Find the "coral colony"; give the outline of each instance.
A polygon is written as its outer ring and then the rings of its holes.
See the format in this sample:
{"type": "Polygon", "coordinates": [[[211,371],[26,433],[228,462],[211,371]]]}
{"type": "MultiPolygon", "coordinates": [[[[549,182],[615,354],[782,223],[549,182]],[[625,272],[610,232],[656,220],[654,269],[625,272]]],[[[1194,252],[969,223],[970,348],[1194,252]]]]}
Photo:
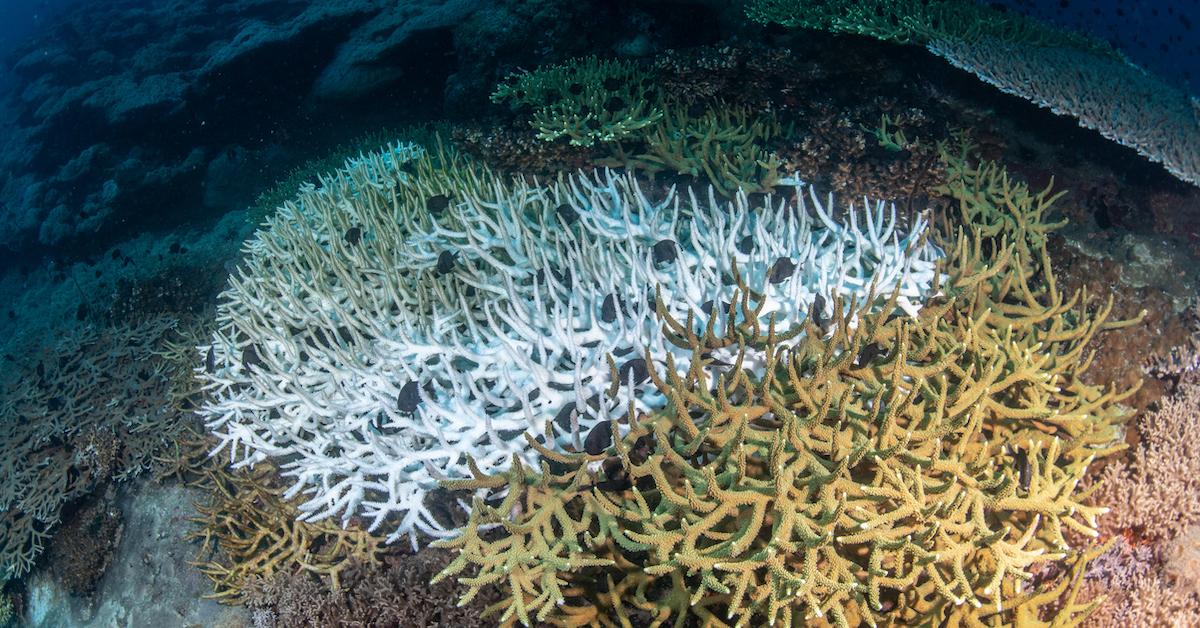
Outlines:
{"type": "Polygon", "coordinates": [[[847,208],[839,223],[834,206],[798,181],[786,196],[718,201],[709,190],[645,190],[632,177],[605,170],[568,175],[553,181],[508,180],[405,143],[355,160],[284,207],[248,245],[248,259],[223,296],[212,344],[199,347],[206,363],[200,373],[213,398],[201,411],[224,453],[241,466],[275,458],[295,483],[290,492],[309,498],[301,507],[306,519],[363,516],[392,539],[424,533],[443,537],[450,532],[425,501],[440,479],[471,477],[472,468],[500,472],[515,458],[534,465],[539,454],[526,437],[558,451],[577,449],[600,427],[620,439],[629,427],[609,423],[629,411],[654,412],[668,401],[648,377],[649,370],[686,369],[689,351],[656,332],[662,316],[684,319],[698,330],[753,323],[762,326],[844,316],[853,301],[869,313],[895,291],[892,307],[914,317],[933,285],[940,252],[925,236],[927,222],[919,215],[902,231],[893,208],[880,202],[847,208]],[[762,287],[753,311],[738,300],[746,285],[762,287]]]}
{"type": "MultiPolygon", "coordinates": [[[[251,609],[254,625],[871,626],[1193,625],[1200,623],[1200,425],[1200,304],[1180,315],[1200,279],[1181,265],[1143,281],[1122,276],[1131,264],[1087,252],[1116,245],[1147,267],[1168,247],[1200,248],[1187,226],[1200,176],[1200,102],[1136,67],[1110,45],[974,1],[749,0],[744,11],[772,44],[653,50],[631,38],[613,60],[555,48],[545,64],[494,79],[517,62],[494,49],[477,69],[494,89],[486,116],[374,135],[297,170],[245,216],[229,214],[203,242],[245,247],[218,299],[216,282],[167,284],[223,254],[187,257],[182,245],[146,233],[140,242],[46,274],[44,291],[21,296],[76,315],[51,350],[3,353],[0,410],[0,628],[59,603],[46,583],[94,596],[127,524],[114,486],[152,470],[187,482],[193,565],[213,583],[211,598],[251,609]],[[1012,130],[1014,114],[988,110],[953,82],[922,70],[956,67],[1001,90],[1068,117],[1164,167],[1133,176],[1038,133],[1012,130]],[[1149,243],[1126,224],[1147,216],[1176,243],[1149,243]],[[1055,174],[1085,198],[1060,204],[1055,174]],[[1120,281],[1125,288],[1095,300],[1088,289],[1120,281]],[[102,285],[121,307],[93,306],[102,285]],[[878,59],[898,44],[916,54],[878,59]],[[835,200],[829,189],[870,193],[835,200]],[[1148,341],[1155,349],[1107,352],[1148,341]]],[[[131,177],[106,179],[71,223],[65,188],[38,187],[26,173],[0,190],[53,209],[40,224],[43,245],[69,240],[113,211],[131,177]]],[[[186,168],[222,205],[219,182],[241,173],[236,147],[211,160],[197,147],[186,168]]],[[[94,146],[65,166],[56,184],[76,186],[72,173],[121,154],[94,146]]],[[[452,32],[457,43],[494,27],[472,18],[452,32]]],[[[163,538],[130,516],[127,537],[163,538]]],[[[441,87],[480,97],[458,73],[441,87]]],[[[15,306],[42,334],[57,328],[15,306]]],[[[145,509],[174,523],[168,503],[145,509]]],[[[182,551],[127,550],[182,560],[182,551]]],[[[318,85],[341,84],[327,67],[318,85]]]]}

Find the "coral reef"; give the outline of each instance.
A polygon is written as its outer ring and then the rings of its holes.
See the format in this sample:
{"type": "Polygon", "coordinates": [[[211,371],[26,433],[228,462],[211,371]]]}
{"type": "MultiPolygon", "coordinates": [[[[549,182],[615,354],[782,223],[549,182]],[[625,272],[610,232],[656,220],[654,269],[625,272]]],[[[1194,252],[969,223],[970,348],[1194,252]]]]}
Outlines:
{"type": "Polygon", "coordinates": [[[930,51],[1003,91],[1031,101],[1060,115],[1072,116],[1083,126],[1097,131],[1109,139],[1132,148],[1145,157],[1161,164],[1173,175],[1195,185],[1200,185],[1200,108],[1195,98],[1170,86],[1123,59],[1091,50],[1065,46],[1037,46],[991,39],[968,41],[956,39],[938,39],[927,44],[930,51]]]}
{"type": "Polygon", "coordinates": [[[834,207],[799,187],[796,204],[771,200],[753,208],[743,194],[730,204],[702,203],[695,189],[648,199],[633,178],[604,171],[561,178],[543,187],[521,179],[509,183],[444,155],[435,161],[417,147],[403,144],[354,162],[283,208],[249,245],[251,256],[225,293],[212,343],[199,347],[204,385],[212,395],[200,412],[221,441],[220,453],[243,467],[279,456],[284,474],[296,478],[287,496],[309,494],[301,509],[310,520],[361,515],[392,538],[448,532],[424,499],[440,477],[467,477],[466,453],[487,469],[503,467],[512,455],[532,456],[523,436],[553,418],[548,446],[568,445],[628,400],[602,398],[613,356],[620,357],[620,374],[637,380],[629,393],[637,404],[653,403],[659,393],[645,381],[646,364],[631,354],[649,339],[661,362],[669,351],[653,334],[653,285],[692,311],[706,310],[700,321],[719,321],[736,286],[722,275],[735,261],[750,281],[766,283],[770,304],[761,314],[808,311],[819,295],[853,295],[900,286],[899,304],[913,312],[933,279],[933,262],[941,253],[921,238],[925,223],[918,216],[903,237],[884,204],[849,213],[848,225],[831,221],[834,207]]]}
{"type": "Polygon", "coordinates": [[[511,76],[492,93],[492,101],[507,102],[515,109],[523,107],[532,109],[530,124],[535,128],[539,139],[551,141],[564,137],[574,146],[591,146],[597,142],[610,142],[622,139],[657,122],[663,115],[661,108],[662,92],[651,76],[634,62],[588,57],[511,76]]]}
{"type": "Polygon", "coordinates": [[[270,577],[255,576],[245,585],[244,600],[256,625],[266,628],[344,626],[453,626],[465,628],[492,626],[493,622],[482,618],[482,610],[498,598],[497,590],[486,591],[467,604],[456,606],[452,601],[461,596],[464,586],[445,581],[431,585],[430,581],[450,559],[450,551],[426,549],[417,554],[388,556],[383,563],[370,566],[356,565],[346,571],[341,589],[329,590],[304,571],[280,571],[270,577]]]}
{"type": "Polygon", "coordinates": [[[1089,360],[1084,348],[1097,332],[1137,321],[1105,321],[1111,304],[1093,309],[1084,293],[1068,297],[1057,290],[1045,249],[1044,216],[1054,195],[1015,193],[1007,186],[945,186],[962,207],[992,207],[965,215],[988,218],[946,236],[944,295],[912,317],[896,315],[896,292],[869,298],[826,319],[791,320],[786,315],[763,326],[757,314],[767,301],[746,283],[724,326],[698,325],[693,313],[681,321],[659,297],[662,332],[674,346],[688,347],[687,367],[648,374],[668,402],[649,414],[632,408],[615,422],[629,427],[621,438],[612,425],[574,451],[558,452],[529,441],[544,456],[535,467],[515,461],[509,472],[488,474],[473,466],[473,479],[446,482],[452,488],[484,490],[459,537],[434,543],[460,552],[440,578],[477,565],[481,575],[463,579],[471,587],[499,584],[506,597],[492,608],[502,622],[625,625],[633,612],[650,617],[655,625],[692,618],[709,625],[811,622],[823,624],[1025,624],[1052,614],[1055,624],[1074,625],[1096,605],[1076,601],[1084,566],[1095,554],[1071,548],[1067,533],[1095,536],[1100,507],[1084,504],[1078,486],[1092,461],[1117,451],[1124,393],[1083,383],[1089,360]],[[1049,583],[1034,579],[1044,566],[1071,558],[1071,574],[1049,583]]]}
{"type": "Polygon", "coordinates": [[[173,318],[157,317],[139,323],[100,328],[84,327],[65,333],[45,355],[32,355],[22,368],[7,370],[0,399],[0,425],[6,426],[0,446],[0,566],[0,578],[16,577],[28,572],[59,521],[62,510],[69,503],[113,482],[128,479],[151,467],[154,455],[173,441],[181,423],[173,392],[180,370],[187,372],[187,363],[171,362],[155,354],[176,324],[173,318]]]}
{"type": "Polygon", "coordinates": [[[968,0],[929,0],[921,2],[909,2],[901,0],[822,0],[815,2],[799,0],[752,0],[747,7],[747,17],[761,23],[776,23],[789,27],[862,35],[893,42],[924,44],[934,39],[950,39],[958,41],[972,41],[986,37],[1023,45],[1048,45],[1065,43],[1115,54],[1104,42],[1053,27],[1033,19],[968,0]]]}

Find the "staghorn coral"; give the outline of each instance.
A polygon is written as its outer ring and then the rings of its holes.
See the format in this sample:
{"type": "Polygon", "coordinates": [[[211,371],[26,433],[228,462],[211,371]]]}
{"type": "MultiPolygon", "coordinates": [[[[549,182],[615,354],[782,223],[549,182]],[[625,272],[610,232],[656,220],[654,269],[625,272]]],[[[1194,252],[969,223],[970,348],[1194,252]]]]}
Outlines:
{"type": "Polygon", "coordinates": [[[759,319],[765,299],[745,284],[723,327],[699,326],[691,315],[682,321],[659,299],[664,336],[688,350],[687,366],[650,375],[669,403],[648,415],[632,409],[619,422],[624,435],[599,448],[563,453],[529,442],[544,456],[536,467],[520,464],[499,475],[473,467],[474,479],[447,482],[449,487],[490,491],[493,500],[475,498],[469,523],[456,538],[435,543],[460,551],[441,579],[474,564],[481,574],[462,580],[472,588],[500,584],[507,598],[492,607],[503,623],[547,621],[562,625],[628,625],[633,612],[648,615],[653,626],[693,618],[706,625],[821,624],[1031,625],[1047,618],[1057,625],[1077,625],[1096,604],[1077,602],[1084,566],[1096,553],[1071,549],[1066,532],[1095,536],[1100,507],[1085,504],[1077,487],[1093,460],[1116,451],[1124,392],[1090,386],[1080,379],[1090,361],[1083,348],[1098,331],[1131,323],[1105,321],[1110,304],[1092,311],[1085,295],[1064,296],[1056,290],[1043,241],[1029,228],[1045,209],[1031,196],[988,196],[989,203],[1018,202],[1007,211],[1023,216],[992,231],[974,227],[947,242],[945,295],[913,317],[895,316],[895,292],[882,306],[872,297],[825,322],[759,319]],[[1071,574],[1050,583],[1033,580],[1036,570],[1073,555],[1071,574]],[[482,533],[499,525],[495,539],[482,533]],[[1020,249],[1037,254],[1024,261],[1020,249]]]}
{"type": "Polygon", "coordinates": [[[1055,202],[1065,195],[1066,191],[1053,192],[1054,182],[1052,178],[1044,189],[1035,194],[1031,193],[1027,184],[1011,177],[1005,168],[995,161],[972,159],[975,144],[964,134],[959,134],[956,138],[938,144],[938,154],[944,168],[943,180],[932,190],[955,201],[958,207],[956,221],[979,231],[980,236],[991,242],[997,242],[1003,238],[1016,247],[1017,265],[1032,266],[1040,262],[1038,257],[1044,253],[1050,234],[1066,225],[1066,219],[1051,222],[1049,218],[1055,202]]]}
{"type": "Polygon", "coordinates": [[[58,344],[43,355],[33,356],[25,367],[7,371],[0,399],[0,425],[5,426],[0,451],[0,580],[27,573],[49,539],[65,505],[112,482],[128,479],[151,467],[154,455],[169,444],[177,434],[181,421],[172,397],[173,383],[187,364],[173,363],[155,354],[176,323],[171,317],[155,317],[136,324],[77,328],[60,336],[58,344]]]}
{"type": "Polygon", "coordinates": [[[188,536],[201,541],[195,565],[213,582],[214,592],[210,597],[225,603],[239,603],[248,582],[298,570],[314,577],[324,586],[336,591],[342,587],[342,574],[354,565],[378,565],[384,553],[383,540],[363,531],[359,525],[340,527],[328,521],[311,523],[297,520],[299,513],[296,501],[283,498],[277,469],[267,462],[247,470],[233,470],[206,455],[213,442],[194,434],[182,442],[176,457],[174,473],[189,480],[190,484],[204,489],[210,495],[206,503],[197,504],[196,527],[188,536]]]}
{"type": "Polygon", "coordinates": [[[509,76],[492,94],[492,102],[508,102],[514,108],[532,108],[531,125],[538,131],[537,138],[549,141],[564,137],[573,145],[587,147],[595,143],[618,140],[655,123],[663,116],[660,106],[662,94],[650,75],[633,62],[589,57],[561,64],[541,67],[533,71],[509,76]]]}
{"type": "Polygon", "coordinates": [[[748,194],[771,191],[779,182],[780,158],[767,148],[784,132],[774,114],[753,115],[749,110],[719,106],[699,116],[692,116],[682,107],[669,107],[661,122],[645,130],[643,135],[644,151],[630,153],[618,144],[612,144],[610,157],[600,160],[605,165],[643,170],[652,174],[665,171],[693,177],[700,177],[724,197],[733,197],[740,191],[748,194]]]}
{"type": "MultiPolygon", "coordinates": [[[[543,444],[555,448],[579,444],[580,435],[632,402],[642,407],[660,404],[662,394],[645,380],[649,366],[636,353],[648,342],[660,363],[672,350],[654,330],[652,285],[674,300],[673,313],[693,310],[702,323],[723,321],[736,286],[724,271],[735,261],[748,280],[764,284],[769,304],[760,314],[809,312],[819,295],[855,295],[899,286],[898,304],[914,313],[933,280],[933,263],[942,253],[922,238],[925,220],[914,216],[908,234],[901,234],[893,211],[880,202],[860,213],[852,207],[843,225],[830,218],[836,208],[799,186],[794,201],[769,199],[753,206],[744,194],[725,204],[689,188],[650,199],[632,176],[600,171],[561,177],[548,183],[502,179],[452,156],[428,156],[418,147],[401,144],[349,164],[285,206],[248,246],[249,259],[225,292],[212,342],[199,347],[202,379],[211,395],[200,412],[221,442],[216,452],[245,467],[275,458],[294,483],[284,497],[307,496],[299,508],[305,520],[361,516],[372,530],[385,529],[390,540],[422,533],[445,537],[449,526],[427,499],[439,478],[469,477],[468,454],[484,469],[501,470],[513,455],[533,460],[523,434],[553,425],[543,444]],[[604,397],[611,367],[634,383],[614,398],[604,397]]],[[[829,317],[828,304],[816,310],[829,317]]]]}
{"type": "Polygon", "coordinates": [[[1196,99],[1164,83],[1126,60],[1092,50],[1069,46],[1034,46],[989,38],[972,41],[950,38],[939,38],[927,44],[930,51],[1003,91],[1028,100],[1057,114],[1072,116],[1084,127],[1095,130],[1108,139],[1132,148],[1145,157],[1164,166],[1174,177],[1200,186],[1200,114],[1196,99]]]}

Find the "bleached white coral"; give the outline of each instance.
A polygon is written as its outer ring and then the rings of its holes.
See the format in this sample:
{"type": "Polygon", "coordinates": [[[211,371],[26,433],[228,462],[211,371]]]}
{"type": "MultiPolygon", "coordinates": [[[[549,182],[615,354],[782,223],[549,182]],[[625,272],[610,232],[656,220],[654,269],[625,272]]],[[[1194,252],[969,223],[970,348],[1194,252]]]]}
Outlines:
{"type": "Polygon", "coordinates": [[[523,433],[544,434],[548,420],[554,446],[580,446],[581,433],[628,407],[629,398],[608,398],[610,354],[630,386],[621,388],[642,409],[664,405],[638,362],[647,347],[657,361],[677,350],[658,334],[654,292],[659,287],[674,316],[695,312],[697,324],[729,315],[722,304],[737,288],[729,274],[733,260],[749,285],[765,289],[768,302],[761,315],[787,324],[801,321],[821,294],[828,309],[833,294],[864,297],[873,285],[884,296],[900,285],[900,305],[915,313],[933,280],[939,251],[920,237],[927,225],[919,216],[902,236],[892,207],[877,202],[837,223],[831,199],[822,204],[810,188],[795,187],[795,203],[780,197],[755,206],[743,195],[728,203],[690,190],[645,190],[630,176],[606,170],[561,177],[554,181],[509,180],[466,165],[436,164],[416,148],[400,146],[362,157],[283,207],[248,244],[247,259],[224,293],[211,346],[199,347],[206,363],[199,371],[212,395],[202,412],[226,455],[244,466],[273,456],[295,481],[290,493],[307,495],[306,518],[363,516],[392,535],[447,534],[425,501],[439,477],[466,477],[468,454],[483,468],[502,467],[515,456],[534,459],[523,433]]]}

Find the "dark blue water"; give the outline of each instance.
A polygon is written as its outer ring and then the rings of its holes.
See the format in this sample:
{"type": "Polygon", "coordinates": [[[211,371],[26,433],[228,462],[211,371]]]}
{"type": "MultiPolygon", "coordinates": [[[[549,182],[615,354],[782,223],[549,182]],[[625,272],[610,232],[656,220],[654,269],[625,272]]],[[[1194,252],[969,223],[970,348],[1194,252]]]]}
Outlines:
{"type": "Polygon", "coordinates": [[[1109,42],[1121,50],[1136,63],[1175,84],[1186,88],[1194,94],[1200,94],[1200,0],[999,0],[990,4],[1011,8],[1069,29],[1085,33],[1109,42]]]}

